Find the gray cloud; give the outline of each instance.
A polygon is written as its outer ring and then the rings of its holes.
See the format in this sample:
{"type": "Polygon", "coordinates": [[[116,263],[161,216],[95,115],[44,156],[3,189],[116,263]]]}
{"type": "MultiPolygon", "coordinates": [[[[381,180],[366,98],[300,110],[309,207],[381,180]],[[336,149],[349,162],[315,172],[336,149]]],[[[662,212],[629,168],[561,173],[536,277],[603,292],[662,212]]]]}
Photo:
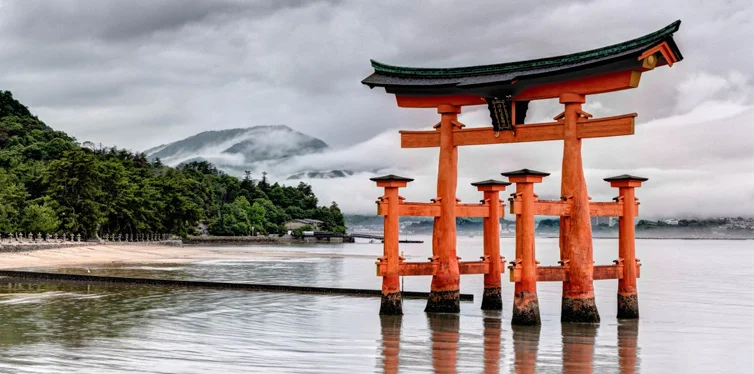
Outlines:
{"type": "MultiPolygon", "coordinates": [[[[392,97],[360,85],[359,81],[370,73],[369,58],[396,64],[441,67],[501,62],[570,53],[626,40],[655,30],[679,18],[684,20],[676,39],[686,59],[669,69],[664,67],[644,75],[639,89],[590,97],[586,108],[598,117],[638,111],[637,136],[585,142],[585,164],[595,178],[619,171],[640,170],[653,177],[654,189],[643,190],[660,210],[644,209],[657,215],[672,211],[696,212],[690,204],[678,200],[675,188],[699,195],[726,186],[709,182],[705,174],[725,169],[746,204],[736,203],[733,197],[712,199],[710,213],[754,208],[753,131],[749,125],[754,93],[754,5],[749,1],[703,2],[671,1],[550,1],[521,3],[512,1],[341,2],[337,1],[189,1],[185,0],[89,1],[0,1],[0,89],[9,89],[48,124],[82,139],[140,150],[206,130],[281,123],[327,141],[352,161],[379,157],[359,155],[365,149],[390,153],[389,160],[407,172],[426,176],[428,188],[420,188],[423,201],[430,197],[435,154],[426,150],[399,150],[394,129],[426,128],[438,120],[435,111],[398,109],[392,97]]],[[[463,179],[484,179],[504,169],[526,166],[557,171],[561,145],[550,143],[462,149],[463,179]]],[[[554,101],[533,104],[530,121],[546,120],[562,109],[554,101]]],[[[488,117],[483,108],[469,108],[462,118],[470,126],[488,125],[488,117]]],[[[607,196],[610,189],[594,188],[594,195],[607,196]]],[[[362,186],[355,176],[348,185],[362,186]]],[[[322,163],[338,164],[337,160],[322,159],[322,163]]],[[[319,191],[327,196],[326,181],[319,191]]],[[[353,211],[372,209],[354,205],[353,211]]]]}

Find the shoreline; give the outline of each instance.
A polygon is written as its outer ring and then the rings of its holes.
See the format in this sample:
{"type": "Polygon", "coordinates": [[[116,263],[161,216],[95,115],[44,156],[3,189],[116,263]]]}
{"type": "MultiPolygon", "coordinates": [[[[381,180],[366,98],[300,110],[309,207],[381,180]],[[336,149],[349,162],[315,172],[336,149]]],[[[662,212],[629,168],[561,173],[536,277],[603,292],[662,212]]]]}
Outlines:
{"type": "Polygon", "coordinates": [[[53,268],[122,264],[184,264],[216,260],[263,260],[297,258],[343,258],[347,257],[360,258],[376,258],[373,254],[366,255],[313,253],[297,251],[255,250],[203,249],[156,244],[135,244],[125,245],[89,244],[81,243],[81,245],[72,245],[64,247],[37,249],[26,251],[0,253],[0,269],[30,269],[53,268]]]}

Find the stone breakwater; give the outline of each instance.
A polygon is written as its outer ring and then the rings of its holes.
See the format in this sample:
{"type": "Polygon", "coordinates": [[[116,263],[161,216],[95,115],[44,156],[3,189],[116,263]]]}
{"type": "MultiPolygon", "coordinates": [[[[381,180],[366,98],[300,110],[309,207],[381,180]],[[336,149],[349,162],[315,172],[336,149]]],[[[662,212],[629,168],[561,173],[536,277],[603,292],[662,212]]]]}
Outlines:
{"type": "Polygon", "coordinates": [[[160,245],[182,247],[184,243],[179,239],[177,240],[170,240],[150,242],[107,242],[103,241],[95,242],[46,242],[42,241],[38,242],[18,243],[4,243],[0,244],[0,253],[12,253],[65,248],[88,247],[101,245],[114,246],[132,246],[155,245],[160,245]]]}
{"type": "MultiPolygon", "coordinates": [[[[114,284],[135,284],[147,286],[167,286],[191,288],[227,289],[283,293],[317,294],[330,295],[342,295],[366,297],[381,297],[381,290],[303,286],[280,285],[249,283],[239,283],[192,280],[179,280],[144,278],[73,274],[68,274],[49,272],[21,271],[11,270],[0,270],[0,277],[8,277],[12,279],[32,279],[45,281],[99,283],[114,284]]],[[[403,298],[412,299],[424,299],[430,294],[423,292],[403,291],[403,298]]],[[[470,294],[460,294],[460,300],[472,302],[474,296],[470,294]]]]}

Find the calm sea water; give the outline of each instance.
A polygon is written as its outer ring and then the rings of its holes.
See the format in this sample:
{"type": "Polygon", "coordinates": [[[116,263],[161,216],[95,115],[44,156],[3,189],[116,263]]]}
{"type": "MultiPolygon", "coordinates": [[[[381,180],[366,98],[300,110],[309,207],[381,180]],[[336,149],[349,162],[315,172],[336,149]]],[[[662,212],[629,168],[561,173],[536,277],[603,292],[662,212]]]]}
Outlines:
{"type": "MultiPolygon", "coordinates": [[[[600,325],[560,324],[560,283],[539,283],[542,324],[541,328],[517,328],[510,326],[511,283],[504,283],[505,310],[500,314],[480,311],[482,276],[463,276],[462,292],[475,294],[475,302],[462,303],[460,315],[425,315],[423,300],[404,300],[404,317],[379,318],[379,299],[349,297],[143,287],[78,286],[10,281],[0,282],[0,373],[201,373],[294,372],[298,373],[435,372],[488,373],[492,372],[701,373],[750,373],[754,367],[754,241],[638,240],[637,255],[643,264],[639,281],[640,319],[637,323],[616,321],[615,293],[618,281],[595,281],[597,300],[602,319],[600,325]]],[[[366,288],[380,289],[380,279],[374,275],[374,259],[381,253],[381,244],[323,245],[275,247],[279,250],[345,254],[341,257],[250,261],[213,261],[183,266],[127,266],[90,269],[95,273],[225,281],[366,288]]],[[[541,264],[555,264],[558,256],[557,239],[537,239],[537,252],[541,264]]],[[[595,261],[607,265],[617,256],[616,240],[595,240],[595,261]]],[[[469,261],[481,255],[481,238],[459,238],[459,255],[469,261]]],[[[431,252],[428,240],[425,244],[406,244],[401,247],[409,260],[424,261],[431,252]]],[[[426,277],[405,278],[405,290],[428,291],[430,278],[426,277]]],[[[503,254],[512,258],[513,240],[502,239],[503,254]]],[[[245,247],[249,251],[266,250],[271,247],[245,247]]]]}

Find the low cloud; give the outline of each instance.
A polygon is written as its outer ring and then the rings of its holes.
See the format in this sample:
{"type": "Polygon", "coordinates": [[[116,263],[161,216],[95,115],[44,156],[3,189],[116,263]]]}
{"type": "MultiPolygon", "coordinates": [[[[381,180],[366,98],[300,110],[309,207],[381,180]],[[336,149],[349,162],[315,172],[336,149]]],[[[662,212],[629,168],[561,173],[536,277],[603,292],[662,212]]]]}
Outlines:
{"type": "MultiPolygon", "coordinates": [[[[379,192],[368,180],[372,171],[399,173],[418,178],[404,194],[423,202],[434,196],[436,149],[399,149],[398,129],[428,129],[438,120],[435,110],[396,109],[394,97],[359,84],[370,73],[369,58],[400,65],[443,67],[503,62],[573,53],[624,41],[658,29],[679,18],[684,22],[675,37],[685,59],[671,68],[664,67],[643,74],[639,89],[589,97],[584,109],[599,117],[638,111],[636,136],[584,141],[584,159],[591,196],[602,201],[614,194],[600,178],[629,171],[652,178],[640,191],[643,216],[752,214],[752,116],[754,67],[754,4],[749,0],[687,4],[684,0],[503,2],[492,0],[470,2],[440,0],[423,3],[393,0],[384,2],[188,0],[80,1],[0,1],[0,89],[9,90],[51,127],[65,131],[79,139],[141,151],[209,130],[281,124],[322,139],[333,147],[333,151],[266,165],[281,177],[303,170],[350,169],[366,171],[345,179],[311,181],[323,200],[336,200],[351,212],[372,212],[371,202],[379,192]]],[[[539,188],[541,196],[558,196],[561,145],[557,142],[462,148],[460,154],[459,196],[466,201],[477,201],[478,195],[467,183],[498,176],[501,171],[525,167],[554,172],[539,188]]],[[[532,103],[527,121],[546,122],[563,109],[555,100],[532,103]]],[[[489,126],[489,116],[484,108],[466,108],[460,119],[469,126],[489,126]]]]}

